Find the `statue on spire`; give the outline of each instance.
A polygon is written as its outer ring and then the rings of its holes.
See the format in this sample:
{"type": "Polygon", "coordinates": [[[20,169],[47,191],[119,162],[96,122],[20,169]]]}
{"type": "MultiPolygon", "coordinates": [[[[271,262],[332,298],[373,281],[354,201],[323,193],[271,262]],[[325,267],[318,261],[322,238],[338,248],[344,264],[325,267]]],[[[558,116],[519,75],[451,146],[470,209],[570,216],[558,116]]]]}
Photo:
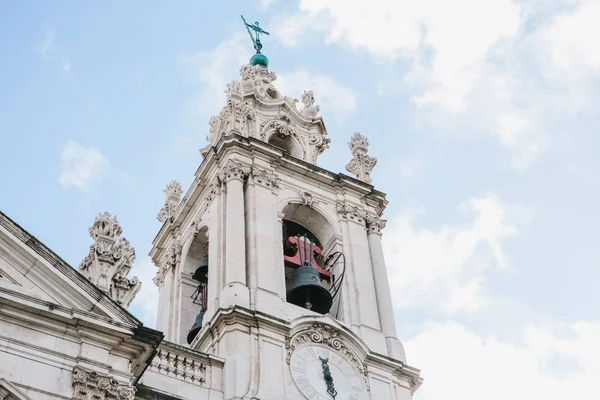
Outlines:
{"type": "Polygon", "coordinates": [[[259,25],[259,22],[255,22],[254,24],[248,24],[242,14],[241,17],[245,25],[253,43],[255,49],[257,53],[261,53],[262,45],[259,38],[260,34],[270,35],[269,32],[264,31],[259,25]],[[255,32],[255,38],[252,34],[251,30],[255,32]]]}
{"type": "Polygon", "coordinates": [[[254,54],[250,60],[249,64],[253,66],[260,65],[267,69],[268,66],[268,58],[261,53],[262,45],[260,38],[260,34],[271,35],[260,27],[258,22],[251,24],[247,23],[243,15],[241,17],[251,39],[253,43],[254,49],[256,50],[256,54],[254,54]],[[254,32],[254,35],[251,33],[254,32]]]}

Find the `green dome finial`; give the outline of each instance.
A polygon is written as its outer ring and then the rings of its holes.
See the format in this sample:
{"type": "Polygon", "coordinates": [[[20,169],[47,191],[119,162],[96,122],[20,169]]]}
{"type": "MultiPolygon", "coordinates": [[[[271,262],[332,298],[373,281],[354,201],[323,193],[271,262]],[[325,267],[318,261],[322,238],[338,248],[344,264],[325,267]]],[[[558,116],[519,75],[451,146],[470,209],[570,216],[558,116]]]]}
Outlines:
{"type": "Polygon", "coordinates": [[[262,34],[269,35],[269,32],[265,31],[260,27],[258,21],[253,24],[248,24],[242,14],[241,17],[245,25],[253,43],[254,49],[256,50],[256,54],[251,57],[249,64],[253,66],[260,65],[266,68],[268,67],[268,58],[261,53],[262,45],[258,35],[262,34]],[[251,31],[254,31],[255,35],[254,37],[251,31]]]}

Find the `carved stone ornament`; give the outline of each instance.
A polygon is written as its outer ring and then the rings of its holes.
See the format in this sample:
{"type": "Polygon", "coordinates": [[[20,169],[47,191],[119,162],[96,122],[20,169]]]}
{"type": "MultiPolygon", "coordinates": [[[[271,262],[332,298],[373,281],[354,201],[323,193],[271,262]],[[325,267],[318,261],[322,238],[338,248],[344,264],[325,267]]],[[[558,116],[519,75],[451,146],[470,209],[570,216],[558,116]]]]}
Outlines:
{"type": "Polygon", "coordinates": [[[349,147],[352,153],[352,159],[346,166],[346,170],[356,176],[360,180],[370,184],[372,181],[370,175],[377,162],[377,159],[368,155],[368,149],[369,143],[367,138],[356,131],[349,142],[349,147]]]}
{"type": "Polygon", "coordinates": [[[159,270],[153,280],[156,286],[161,287],[164,283],[165,276],[168,271],[172,269],[175,269],[181,260],[182,248],[181,243],[176,239],[170,246],[159,264],[159,270]]]}
{"type": "Polygon", "coordinates": [[[301,111],[302,116],[308,119],[313,118],[317,116],[320,109],[319,105],[314,105],[315,101],[313,91],[304,91],[302,98],[302,102],[304,107],[301,111]]]}
{"type": "Polygon", "coordinates": [[[226,183],[233,179],[244,180],[248,175],[251,171],[251,168],[243,163],[228,159],[226,163],[221,167],[221,171],[218,176],[218,177],[221,182],[226,183]]]}
{"type": "Polygon", "coordinates": [[[129,280],[127,276],[135,260],[135,251],[126,238],[120,237],[122,230],[116,217],[107,212],[98,215],[89,231],[94,242],[90,247],[89,253],[79,265],[79,270],[86,278],[120,305],[127,308],[141,288],[141,283],[136,276],[129,280]]]}
{"type": "Polygon", "coordinates": [[[133,400],[136,392],[136,387],[120,383],[110,376],[103,375],[93,371],[88,371],[76,366],[73,371],[72,380],[72,385],[74,389],[73,399],[84,400],[133,400]]]}
{"type": "Polygon", "coordinates": [[[165,193],[165,201],[164,205],[158,213],[157,218],[161,223],[163,223],[172,217],[178,206],[181,200],[181,196],[184,191],[178,181],[172,180],[166,187],[164,191],[165,193]]]}
{"type": "Polygon", "coordinates": [[[368,233],[371,234],[371,233],[376,234],[380,236],[382,235],[382,231],[385,227],[387,222],[386,220],[383,220],[377,217],[368,216],[367,219],[367,225],[366,223],[368,233]]]}
{"type": "Polygon", "coordinates": [[[276,117],[268,120],[263,121],[261,125],[261,138],[265,141],[267,134],[270,130],[274,130],[276,134],[280,137],[284,138],[296,134],[297,130],[296,126],[288,114],[280,110],[276,117]]]}
{"type": "Polygon", "coordinates": [[[337,203],[336,208],[337,212],[345,219],[357,222],[363,224],[367,218],[367,214],[366,210],[360,208],[346,203],[337,203]]]}
{"type": "Polygon", "coordinates": [[[252,175],[254,182],[263,186],[270,189],[275,189],[279,187],[279,182],[280,180],[276,174],[267,171],[257,167],[253,165],[252,170],[252,175]]]}
{"type": "Polygon", "coordinates": [[[300,193],[300,196],[302,200],[302,204],[310,208],[314,208],[312,207],[318,202],[315,198],[310,192],[305,191],[300,193]]]}
{"type": "Polygon", "coordinates": [[[255,90],[256,95],[260,98],[264,98],[266,97],[274,99],[282,97],[272,83],[277,79],[276,73],[260,66],[243,65],[240,70],[240,75],[242,79],[241,85],[245,93],[255,90]]]}
{"type": "Polygon", "coordinates": [[[368,385],[367,367],[355,352],[345,345],[340,336],[340,331],[332,326],[321,323],[313,323],[312,325],[296,333],[290,337],[286,337],[286,350],[287,352],[286,361],[289,365],[293,353],[296,348],[315,343],[321,344],[331,348],[343,356],[356,368],[359,373],[363,375],[364,380],[368,385]]]}

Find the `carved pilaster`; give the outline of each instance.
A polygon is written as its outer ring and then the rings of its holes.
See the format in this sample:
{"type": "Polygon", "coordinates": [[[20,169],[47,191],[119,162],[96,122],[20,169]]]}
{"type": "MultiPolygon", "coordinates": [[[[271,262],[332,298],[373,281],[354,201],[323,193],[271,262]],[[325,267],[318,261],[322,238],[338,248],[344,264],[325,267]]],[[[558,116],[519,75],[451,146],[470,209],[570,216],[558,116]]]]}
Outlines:
{"type": "Polygon", "coordinates": [[[230,159],[225,163],[225,165],[221,167],[221,171],[218,176],[221,182],[226,183],[233,179],[237,179],[243,181],[248,175],[251,171],[250,167],[240,162],[234,161],[230,159]]]}
{"type": "Polygon", "coordinates": [[[352,153],[352,159],[346,166],[346,170],[356,176],[360,180],[370,184],[371,180],[370,174],[377,163],[377,158],[368,156],[368,148],[369,144],[367,138],[358,132],[356,132],[352,137],[348,144],[352,153]]]}
{"type": "Polygon", "coordinates": [[[367,225],[366,223],[368,233],[371,234],[371,233],[379,235],[381,238],[382,234],[382,230],[385,228],[387,221],[383,220],[377,217],[368,216],[366,222],[367,220],[367,225]]]}
{"type": "Polygon", "coordinates": [[[336,203],[336,209],[342,218],[348,220],[356,222],[360,224],[364,224],[367,217],[367,213],[366,210],[360,208],[346,203],[336,203]]]}
{"type": "Polygon", "coordinates": [[[89,371],[79,367],[75,367],[73,371],[72,380],[72,385],[74,389],[73,399],[84,400],[133,400],[136,392],[136,387],[120,383],[110,376],[100,374],[94,371],[89,371]]]}
{"type": "Polygon", "coordinates": [[[134,249],[126,238],[120,237],[122,230],[116,217],[106,212],[96,217],[94,223],[89,229],[89,233],[94,242],[90,247],[89,253],[79,265],[79,270],[84,276],[118,303],[127,308],[141,288],[141,283],[136,276],[129,280],[127,276],[136,258],[134,249]]]}
{"type": "Polygon", "coordinates": [[[179,240],[174,240],[166,252],[159,264],[159,270],[153,280],[156,286],[160,287],[164,284],[164,280],[166,275],[170,270],[175,269],[181,260],[182,246],[179,240]]]}
{"type": "Polygon", "coordinates": [[[164,223],[166,220],[171,218],[176,210],[178,205],[181,200],[181,196],[184,191],[178,181],[172,180],[166,187],[164,191],[165,193],[165,201],[164,205],[158,213],[157,218],[160,222],[164,223]]]}

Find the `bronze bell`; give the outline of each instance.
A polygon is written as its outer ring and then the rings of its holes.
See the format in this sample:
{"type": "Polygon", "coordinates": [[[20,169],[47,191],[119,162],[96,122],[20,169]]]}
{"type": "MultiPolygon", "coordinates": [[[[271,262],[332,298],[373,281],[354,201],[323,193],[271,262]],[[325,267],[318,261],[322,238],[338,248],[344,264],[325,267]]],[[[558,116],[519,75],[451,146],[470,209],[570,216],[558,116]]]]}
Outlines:
{"type": "Polygon", "coordinates": [[[199,266],[196,270],[193,275],[193,279],[197,280],[202,283],[207,283],[208,281],[207,275],[208,273],[208,255],[206,252],[201,260],[199,266]]]}
{"type": "Polygon", "coordinates": [[[194,339],[201,329],[202,327],[203,318],[206,310],[202,310],[197,316],[194,324],[188,333],[187,337],[187,341],[188,345],[191,344],[194,339]]]}
{"type": "Polygon", "coordinates": [[[332,304],[332,297],[330,292],[321,285],[319,272],[310,265],[305,264],[296,269],[293,274],[291,287],[287,294],[287,301],[291,303],[311,310],[323,314],[329,312],[332,304]]]}

